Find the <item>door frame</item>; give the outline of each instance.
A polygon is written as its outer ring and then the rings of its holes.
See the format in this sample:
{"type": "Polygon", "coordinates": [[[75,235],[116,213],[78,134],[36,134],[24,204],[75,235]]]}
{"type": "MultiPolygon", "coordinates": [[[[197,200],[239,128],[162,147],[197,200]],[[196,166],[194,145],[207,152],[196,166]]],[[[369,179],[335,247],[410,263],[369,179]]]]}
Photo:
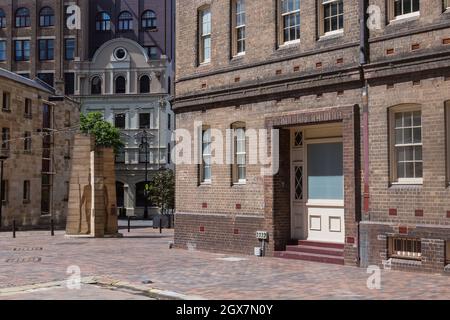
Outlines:
{"type": "MultiPolygon", "coordinates": [[[[329,200],[325,199],[319,200],[310,200],[309,197],[308,182],[309,177],[308,172],[308,146],[314,144],[339,143],[343,144],[343,137],[330,137],[328,138],[312,138],[304,140],[304,171],[304,186],[305,194],[304,225],[306,226],[305,235],[305,239],[309,239],[310,221],[310,214],[309,209],[312,208],[343,209],[345,209],[345,175],[343,171],[343,179],[342,186],[344,194],[341,200],[329,200]]],[[[342,217],[341,232],[345,237],[345,210],[342,217]]],[[[323,242],[328,242],[325,238],[323,242]]]]}
{"type": "Polygon", "coordinates": [[[307,218],[305,219],[306,206],[305,171],[305,141],[304,129],[305,128],[298,126],[290,128],[290,194],[290,238],[297,240],[304,240],[302,239],[296,239],[295,235],[294,218],[294,212],[295,190],[295,168],[297,165],[302,167],[303,172],[302,181],[302,190],[303,196],[301,201],[302,213],[303,217],[301,234],[303,235],[299,238],[306,238],[307,226],[305,222],[307,218]],[[302,144],[301,151],[302,155],[301,160],[293,160],[294,149],[295,143],[295,134],[297,131],[301,131],[303,136],[302,139],[302,144]]]}

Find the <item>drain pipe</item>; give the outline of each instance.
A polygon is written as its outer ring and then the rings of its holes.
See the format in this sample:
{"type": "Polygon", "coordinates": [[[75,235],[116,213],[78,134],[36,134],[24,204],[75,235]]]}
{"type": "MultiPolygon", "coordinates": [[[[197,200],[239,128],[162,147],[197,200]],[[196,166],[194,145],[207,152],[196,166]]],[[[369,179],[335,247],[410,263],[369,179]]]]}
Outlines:
{"type": "Polygon", "coordinates": [[[366,25],[367,9],[367,0],[359,0],[359,9],[360,31],[360,76],[363,84],[362,91],[362,101],[363,123],[363,143],[364,173],[363,210],[366,215],[369,211],[369,202],[370,198],[369,191],[369,132],[368,109],[369,100],[368,97],[368,84],[364,74],[363,67],[367,64],[369,47],[368,46],[368,30],[366,25]]]}
{"type": "MultiPolygon", "coordinates": [[[[368,29],[366,25],[368,4],[367,0],[359,0],[359,10],[360,32],[360,74],[362,86],[362,111],[363,117],[362,121],[363,127],[363,164],[364,176],[363,181],[364,185],[363,194],[363,210],[365,215],[369,214],[370,195],[369,184],[369,119],[368,110],[369,106],[368,87],[368,83],[365,78],[364,67],[368,62],[369,53],[368,34],[368,29]]],[[[359,217],[358,226],[357,230],[358,234],[358,266],[361,262],[361,256],[360,223],[363,217],[359,217]]]]}

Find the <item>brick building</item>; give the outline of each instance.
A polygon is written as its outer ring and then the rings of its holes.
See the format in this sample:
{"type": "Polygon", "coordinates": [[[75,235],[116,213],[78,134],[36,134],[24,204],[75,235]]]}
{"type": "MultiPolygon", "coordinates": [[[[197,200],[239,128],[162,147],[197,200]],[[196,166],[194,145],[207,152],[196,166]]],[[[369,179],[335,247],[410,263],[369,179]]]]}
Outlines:
{"type": "MultiPolygon", "coordinates": [[[[393,268],[443,272],[449,252],[450,232],[449,147],[448,126],[450,91],[450,15],[450,2],[439,0],[380,0],[358,1],[279,0],[178,1],[176,9],[176,79],[174,107],[177,128],[186,129],[194,139],[191,147],[201,160],[198,164],[178,163],[177,176],[175,247],[250,253],[259,243],[255,231],[267,231],[266,255],[361,266],[390,262],[393,268]],[[256,145],[249,132],[261,129],[279,129],[279,171],[274,175],[260,175],[263,164],[251,163],[249,158],[256,145]],[[234,138],[231,159],[242,159],[228,164],[210,162],[212,144],[217,140],[209,129],[224,133],[231,128],[234,138]],[[369,8],[370,31],[366,26],[366,14],[369,8]]],[[[260,136],[258,143],[277,141],[270,136],[260,136]]]]}
{"type": "Polygon", "coordinates": [[[56,95],[54,89],[39,80],[31,80],[0,68],[0,96],[1,100],[0,125],[2,131],[1,140],[1,155],[7,157],[4,161],[3,179],[1,187],[2,213],[0,219],[2,228],[10,229],[14,219],[17,226],[25,228],[34,227],[49,227],[51,218],[58,225],[62,226],[65,222],[67,209],[71,151],[73,140],[72,126],[75,119],[79,119],[79,104],[69,98],[56,95]]]}

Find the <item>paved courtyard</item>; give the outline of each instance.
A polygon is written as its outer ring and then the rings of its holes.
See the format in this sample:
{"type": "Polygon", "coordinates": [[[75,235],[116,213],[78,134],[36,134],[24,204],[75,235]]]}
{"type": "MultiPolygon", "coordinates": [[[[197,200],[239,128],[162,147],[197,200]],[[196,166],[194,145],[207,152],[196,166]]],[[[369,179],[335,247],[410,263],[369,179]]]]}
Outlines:
{"type": "Polygon", "coordinates": [[[17,232],[17,238],[13,239],[11,233],[0,233],[0,299],[142,299],[153,298],[140,293],[148,289],[164,291],[191,297],[201,297],[208,299],[450,299],[450,277],[446,276],[389,271],[381,271],[381,290],[369,290],[366,285],[369,275],[365,269],[274,258],[260,258],[249,256],[217,254],[192,250],[169,249],[169,244],[173,238],[173,231],[163,230],[162,234],[151,228],[135,228],[128,234],[126,229],[121,229],[124,238],[110,239],[66,238],[63,232],[57,232],[54,238],[47,231],[17,232]],[[81,278],[94,277],[120,285],[100,285],[93,283],[81,284],[81,290],[68,290],[64,284],[70,276],[67,272],[70,266],[81,271],[81,278]],[[48,284],[59,280],[60,285],[48,284]],[[30,289],[32,284],[40,284],[30,289]]]}

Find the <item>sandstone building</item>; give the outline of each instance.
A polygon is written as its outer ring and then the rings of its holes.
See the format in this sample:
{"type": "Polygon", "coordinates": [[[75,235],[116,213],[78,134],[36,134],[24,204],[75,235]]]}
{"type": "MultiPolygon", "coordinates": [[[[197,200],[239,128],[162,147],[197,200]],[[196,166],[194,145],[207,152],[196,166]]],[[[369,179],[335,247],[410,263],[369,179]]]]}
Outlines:
{"type": "Polygon", "coordinates": [[[69,179],[71,160],[71,147],[73,143],[73,120],[79,118],[79,104],[69,98],[56,95],[54,89],[39,80],[31,80],[0,68],[0,87],[1,109],[0,113],[1,141],[1,155],[5,157],[1,192],[2,206],[1,227],[10,229],[15,219],[17,227],[42,227],[49,228],[52,218],[56,226],[61,226],[65,224],[68,201],[69,179]]]}
{"type": "MultiPolygon", "coordinates": [[[[266,255],[361,266],[390,264],[391,268],[443,272],[450,259],[449,119],[450,81],[450,2],[440,0],[258,0],[194,0],[189,2],[178,0],[176,8],[176,78],[174,106],[177,128],[187,129],[193,138],[192,147],[201,160],[198,164],[177,164],[177,178],[175,247],[250,253],[261,244],[256,237],[256,231],[267,231],[266,255]],[[261,175],[262,163],[251,163],[249,158],[256,145],[247,132],[257,129],[279,129],[279,169],[275,175],[261,175]],[[224,136],[227,129],[234,130],[233,154],[234,164],[210,162],[214,140],[209,129],[219,130],[224,136]]],[[[271,142],[271,136],[262,139],[271,142]]]]}

